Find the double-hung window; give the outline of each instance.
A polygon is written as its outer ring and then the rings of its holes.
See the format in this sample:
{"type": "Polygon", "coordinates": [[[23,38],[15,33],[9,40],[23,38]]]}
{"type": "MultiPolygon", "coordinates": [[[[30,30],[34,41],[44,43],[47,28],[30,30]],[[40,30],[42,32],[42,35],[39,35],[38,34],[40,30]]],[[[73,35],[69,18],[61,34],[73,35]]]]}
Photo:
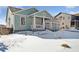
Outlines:
{"type": "Polygon", "coordinates": [[[21,25],[25,25],[25,17],[21,17],[21,25]]]}

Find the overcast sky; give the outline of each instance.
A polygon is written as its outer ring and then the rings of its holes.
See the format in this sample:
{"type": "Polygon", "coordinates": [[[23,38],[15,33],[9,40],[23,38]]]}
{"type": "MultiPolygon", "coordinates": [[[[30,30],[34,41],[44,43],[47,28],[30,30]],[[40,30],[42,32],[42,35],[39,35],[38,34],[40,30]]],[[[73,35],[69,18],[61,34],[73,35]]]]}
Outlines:
{"type": "MultiPolygon", "coordinates": [[[[46,10],[53,16],[54,16],[60,12],[69,13],[70,14],[74,14],[79,13],[79,6],[15,6],[13,7],[22,8],[29,8],[34,7],[41,11],[42,10],[46,10]]],[[[7,6],[0,6],[0,24],[5,24],[6,14],[7,6]]]]}

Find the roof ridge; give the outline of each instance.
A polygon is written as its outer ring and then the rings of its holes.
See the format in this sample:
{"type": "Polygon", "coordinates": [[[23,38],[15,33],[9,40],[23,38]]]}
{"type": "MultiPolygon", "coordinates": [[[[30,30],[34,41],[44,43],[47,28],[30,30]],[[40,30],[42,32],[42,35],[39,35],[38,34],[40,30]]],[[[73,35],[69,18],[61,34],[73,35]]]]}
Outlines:
{"type": "Polygon", "coordinates": [[[20,8],[17,8],[12,6],[8,6],[8,8],[12,11],[10,12],[15,12],[23,9],[20,8]]]}
{"type": "Polygon", "coordinates": [[[73,15],[68,13],[63,12],[59,12],[55,17],[56,17],[61,14],[62,14],[73,15]]]}

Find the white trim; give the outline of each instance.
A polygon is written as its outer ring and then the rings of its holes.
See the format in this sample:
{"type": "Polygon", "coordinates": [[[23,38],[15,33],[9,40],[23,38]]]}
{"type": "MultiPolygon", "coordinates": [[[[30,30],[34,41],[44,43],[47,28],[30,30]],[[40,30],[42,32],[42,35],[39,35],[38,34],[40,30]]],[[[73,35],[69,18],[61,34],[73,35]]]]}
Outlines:
{"type": "Polygon", "coordinates": [[[40,16],[36,16],[34,17],[46,18],[50,19],[50,17],[40,16]]]}
{"type": "Polygon", "coordinates": [[[34,15],[33,22],[33,27],[35,30],[36,26],[36,19],[34,15]]]}
{"type": "Polygon", "coordinates": [[[43,16],[43,29],[45,29],[45,18],[43,16]]]}
{"type": "Polygon", "coordinates": [[[20,16],[20,26],[24,26],[26,25],[26,16],[20,16]],[[25,19],[25,24],[23,25],[21,23],[21,17],[24,17],[25,19]]]}
{"type": "MultiPolygon", "coordinates": [[[[50,29],[52,29],[53,25],[52,27],[52,23],[54,22],[50,21],[50,29]]],[[[52,20],[52,19],[51,18],[51,20],[52,20]]]]}
{"type": "Polygon", "coordinates": [[[19,14],[15,14],[13,15],[24,16],[29,16],[27,15],[19,14]]]}
{"type": "Polygon", "coordinates": [[[13,23],[13,33],[15,29],[15,15],[13,15],[13,21],[12,19],[13,23]]]}
{"type": "Polygon", "coordinates": [[[13,13],[9,7],[8,8],[8,14],[10,10],[10,14],[14,14],[13,13]]]}

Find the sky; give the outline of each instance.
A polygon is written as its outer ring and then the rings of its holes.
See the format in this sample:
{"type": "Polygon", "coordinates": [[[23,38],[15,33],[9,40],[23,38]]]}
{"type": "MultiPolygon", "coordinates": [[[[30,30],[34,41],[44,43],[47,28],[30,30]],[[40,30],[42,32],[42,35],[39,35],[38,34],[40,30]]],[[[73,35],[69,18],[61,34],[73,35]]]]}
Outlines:
{"type": "MultiPolygon", "coordinates": [[[[79,6],[14,6],[12,7],[23,8],[30,8],[34,7],[39,10],[42,11],[42,10],[46,10],[53,16],[57,15],[59,12],[69,13],[70,14],[74,14],[79,13],[79,6]]],[[[5,23],[6,17],[7,6],[0,6],[0,24],[7,24],[5,23]]]]}

